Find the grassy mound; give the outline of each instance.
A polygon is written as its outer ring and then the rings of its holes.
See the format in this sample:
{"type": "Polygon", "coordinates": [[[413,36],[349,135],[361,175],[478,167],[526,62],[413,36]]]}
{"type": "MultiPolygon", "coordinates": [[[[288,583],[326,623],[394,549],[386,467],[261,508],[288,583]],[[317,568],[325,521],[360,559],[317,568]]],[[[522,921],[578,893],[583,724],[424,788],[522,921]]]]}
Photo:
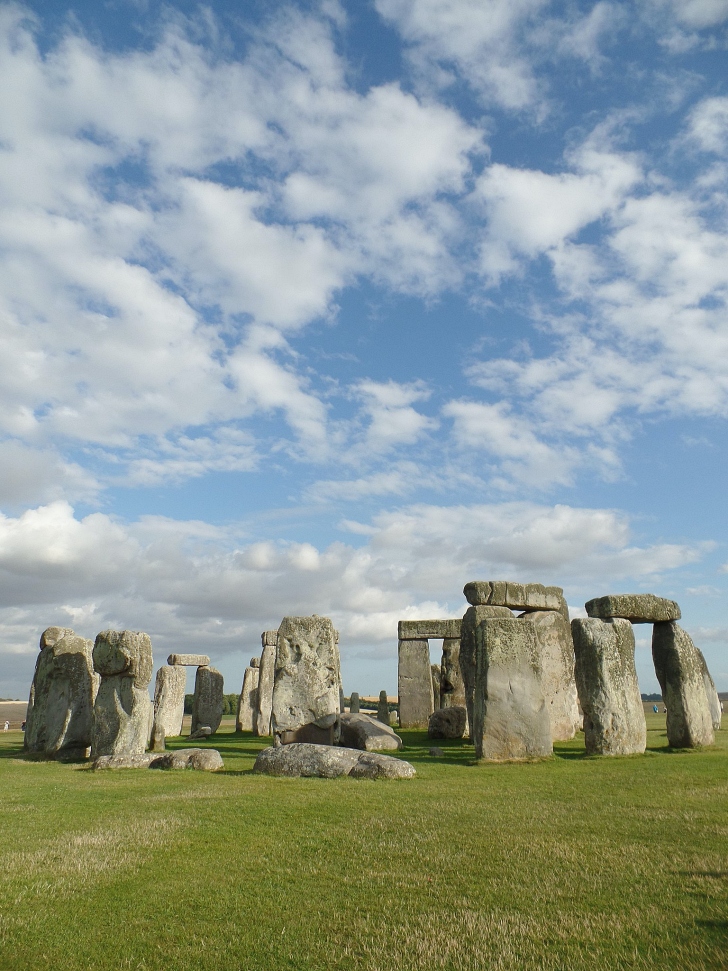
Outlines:
{"type": "Polygon", "coordinates": [[[369,971],[576,969],[722,969],[728,968],[728,731],[719,732],[716,747],[702,752],[673,752],[667,748],[663,715],[648,715],[648,754],[611,760],[584,757],[582,736],[557,746],[555,758],[535,764],[475,765],[471,746],[460,742],[429,742],[422,732],[405,732],[403,756],[416,765],[418,777],[408,782],[263,778],[249,771],[264,740],[223,731],[208,744],[221,750],[227,770],[220,774],[135,770],[95,774],[84,766],[23,761],[20,733],[0,733],[0,970],[163,969],[167,971],[305,971],[360,968],[369,971]],[[427,755],[431,743],[445,750],[439,759],[427,755]]]}

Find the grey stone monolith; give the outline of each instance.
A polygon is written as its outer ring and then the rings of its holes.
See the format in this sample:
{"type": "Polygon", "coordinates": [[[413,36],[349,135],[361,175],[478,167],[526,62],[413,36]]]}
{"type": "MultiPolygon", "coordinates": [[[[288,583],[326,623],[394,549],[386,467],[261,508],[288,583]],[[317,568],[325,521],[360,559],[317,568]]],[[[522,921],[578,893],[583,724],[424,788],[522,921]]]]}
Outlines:
{"type": "Polygon", "coordinates": [[[212,735],[218,730],[222,719],[224,700],[224,681],[223,676],[218,670],[211,666],[199,666],[196,674],[191,727],[191,735],[202,726],[210,727],[212,735]]]}
{"type": "Polygon", "coordinates": [[[92,759],[107,755],[136,755],[144,753],[149,740],[153,709],[148,690],[153,668],[152,644],[149,635],[143,632],[106,630],[97,635],[93,650],[94,670],[102,676],[95,700],[91,752],[92,759]]]}
{"type": "Polygon", "coordinates": [[[278,630],[276,653],[271,723],[275,745],[303,742],[318,744],[333,744],[339,735],[340,673],[338,646],[332,621],[326,617],[314,615],[305,617],[284,617],[278,630]]]}
{"type": "Polygon", "coordinates": [[[696,647],[697,652],[700,660],[703,679],[714,731],[721,730],[722,715],[720,699],[714,682],[709,670],[704,656],[701,650],[696,647]]]}
{"type": "MultiPolygon", "coordinates": [[[[383,688],[380,692],[379,697],[377,711],[377,720],[388,726],[391,726],[391,718],[387,693],[383,688]]],[[[400,728],[401,726],[401,718],[400,720],[400,728]]]]}
{"type": "Polygon", "coordinates": [[[458,658],[464,695],[464,702],[467,712],[467,721],[472,738],[473,710],[473,704],[475,685],[476,637],[476,628],[483,619],[498,618],[512,619],[514,615],[510,608],[498,605],[479,605],[469,607],[462,619],[460,645],[458,658]]]}
{"type": "Polygon", "coordinates": [[[646,725],[634,661],[635,642],[632,624],[626,619],[576,618],[571,623],[575,654],[575,676],[579,700],[584,716],[584,734],[587,754],[616,755],[643,753],[646,747],[646,725]]]}
{"type": "Polygon", "coordinates": [[[713,722],[706,692],[700,655],[687,632],[675,622],[661,622],[653,625],[652,652],[656,675],[661,686],[663,699],[667,710],[667,735],[670,746],[677,748],[692,748],[712,745],[714,741],[713,722]]]}
{"type": "Polygon", "coordinates": [[[179,736],[182,732],[182,723],[184,715],[184,706],[186,682],[186,671],[184,666],[166,665],[159,668],[156,676],[154,698],[154,724],[153,733],[158,730],[163,732],[165,738],[179,736]]]}
{"type": "Polygon", "coordinates": [[[476,628],[476,666],[472,730],[477,758],[491,761],[518,760],[550,756],[553,751],[550,720],[541,685],[542,677],[539,646],[534,626],[515,618],[490,617],[481,621],[476,628]]]}
{"type": "Polygon", "coordinates": [[[559,611],[535,611],[526,614],[520,619],[534,626],[539,644],[542,673],[542,688],[550,719],[552,740],[570,740],[580,730],[582,722],[579,712],[574,670],[574,649],[570,624],[559,611]]]}
{"type": "Polygon", "coordinates": [[[460,706],[465,706],[465,694],[460,665],[460,638],[448,638],[443,640],[442,655],[440,668],[441,672],[440,689],[440,703],[443,708],[455,705],[460,706]]]}
{"type": "Polygon", "coordinates": [[[263,737],[271,735],[271,723],[273,691],[275,678],[276,645],[269,643],[266,639],[269,632],[265,632],[262,636],[263,643],[260,664],[260,671],[258,685],[258,691],[255,715],[253,721],[253,731],[256,736],[263,737]]]}
{"type": "Polygon", "coordinates": [[[251,665],[245,669],[241,692],[238,701],[236,717],[236,731],[252,731],[257,705],[257,697],[260,669],[251,665]]]}
{"type": "Polygon", "coordinates": [[[358,692],[352,692],[350,698],[350,708],[349,706],[350,713],[355,714],[360,712],[360,697],[358,692]]]}
{"type": "Polygon", "coordinates": [[[431,670],[433,693],[433,710],[438,710],[441,706],[440,686],[441,678],[441,670],[440,665],[435,664],[431,664],[431,670]]]}
{"type": "Polygon", "coordinates": [[[467,716],[465,706],[449,706],[434,711],[429,720],[428,727],[428,737],[433,738],[459,739],[463,737],[465,733],[467,716]]]}
{"type": "Polygon", "coordinates": [[[98,677],[94,674],[92,659],[92,642],[76,635],[71,629],[52,627],[42,633],[27,713],[24,746],[27,751],[62,758],[82,758],[87,755],[91,744],[94,701],[98,685],[98,677]]]}
{"type": "Polygon", "coordinates": [[[401,728],[426,728],[430,715],[434,709],[433,687],[428,640],[400,640],[398,650],[398,677],[399,719],[401,728]]]}

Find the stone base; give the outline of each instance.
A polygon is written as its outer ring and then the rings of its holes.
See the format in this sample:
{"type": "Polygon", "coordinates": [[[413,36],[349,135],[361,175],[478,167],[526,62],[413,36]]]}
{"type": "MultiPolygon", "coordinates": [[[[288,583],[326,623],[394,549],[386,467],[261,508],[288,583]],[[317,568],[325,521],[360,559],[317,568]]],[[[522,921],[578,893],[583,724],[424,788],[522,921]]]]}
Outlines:
{"type": "Polygon", "coordinates": [[[296,743],[307,743],[321,745],[334,745],[334,725],[327,728],[320,728],[314,724],[309,724],[294,730],[288,730],[276,733],[276,744],[280,745],[284,745],[296,743]]]}

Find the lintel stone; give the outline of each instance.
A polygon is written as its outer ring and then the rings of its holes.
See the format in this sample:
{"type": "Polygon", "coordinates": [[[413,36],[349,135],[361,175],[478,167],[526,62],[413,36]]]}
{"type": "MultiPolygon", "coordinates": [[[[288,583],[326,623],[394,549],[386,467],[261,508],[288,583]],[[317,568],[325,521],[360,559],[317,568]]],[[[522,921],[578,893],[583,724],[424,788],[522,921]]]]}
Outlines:
{"type": "Polygon", "coordinates": [[[602,619],[617,618],[624,618],[633,623],[654,623],[675,621],[681,618],[680,606],[675,601],[658,597],[652,594],[619,594],[592,599],[584,605],[588,616],[602,619]]]}
{"type": "Polygon", "coordinates": [[[174,666],[193,666],[197,667],[210,665],[210,656],[194,654],[169,654],[167,661],[168,664],[174,666]]]}
{"type": "Polygon", "coordinates": [[[436,639],[459,638],[461,630],[461,619],[418,620],[407,620],[399,621],[398,628],[398,640],[417,640],[436,639]]]}
{"type": "Polygon", "coordinates": [[[515,610],[530,611],[554,610],[564,613],[565,605],[562,588],[555,586],[545,586],[539,583],[518,583],[507,581],[471,581],[465,585],[463,592],[468,603],[474,606],[490,605],[508,607],[515,610]]]}

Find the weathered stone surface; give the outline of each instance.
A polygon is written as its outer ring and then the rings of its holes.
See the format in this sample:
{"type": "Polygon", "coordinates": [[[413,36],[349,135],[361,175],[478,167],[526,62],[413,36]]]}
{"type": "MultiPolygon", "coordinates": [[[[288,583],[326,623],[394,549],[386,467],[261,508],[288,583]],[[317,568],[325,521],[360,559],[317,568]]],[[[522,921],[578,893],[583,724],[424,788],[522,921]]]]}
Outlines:
{"type": "Polygon", "coordinates": [[[435,664],[431,664],[431,670],[433,694],[433,706],[434,710],[438,710],[441,706],[440,690],[441,674],[441,670],[440,665],[435,664]]]}
{"type": "Polygon", "coordinates": [[[53,627],[43,632],[40,641],[41,649],[37,660],[26,718],[24,746],[27,751],[62,758],[85,757],[91,744],[94,699],[98,685],[98,679],[93,672],[92,659],[92,642],[76,635],[71,629],[53,627]]]}
{"type": "Polygon", "coordinates": [[[398,648],[398,687],[400,724],[401,728],[426,728],[430,715],[434,709],[432,678],[428,640],[400,640],[398,648]]]}
{"type": "Polygon", "coordinates": [[[342,746],[369,751],[385,750],[390,751],[399,750],[402,746],[401,738],[387,725],[369,715],[362,713],[344,712],[341,716],[341,742],[342,746]]]}
{"type": "Polygon", "coordinates": [[[652,594],[619,594],[592,599],[584,605],[588,616],[602,619],[617,618],[628,619],[632,624],[665,622],[678,620],[682,617],[679,605],[674,601],[658,597],[652,594]]]}
{"type": "Polygon", "coordinates": [[[360,712],[360,697],[358,692],[352,692],[350,698],[350,708],[349,706],[350,713],[355,714],[360,712]]]}
{"type": "Polygon", "coordinates": [[[445,754],[443,749],[439,747],[432,747],[428,750],[428,754],[433,757],[444,757],[445,754]]]}
{"type": "Polygon", "coordinates": [[[307,738],[316,737],[315,728],[324,733],[330,733],[332,743],[339,730],[339,702],[340,671],[338,647],[330,618],[315,615],[308,617],[285,617],[279,627],[277,639],[271,725],[276,743],[304,741],[300,733],[306,729],[307,738]]]}
{"type": "Polygon", "coordinates": [[[440,669],[441,673],[440,684],[440,701],[442,707],[449,707],[455,705],[465,706],[465,693],[460,666],[460,638],[448,638],[443,640],[442,655],[440,669]]]}
{"type": "Polygon", "coordinates": [[[646,746],[646,724],[634,662],[635,645],[633,628],[628,620],[621,618],[603,620],[598,618],[578,618],[571,622],[575,653],[575,676],[580,704],[584,714],[585,743],[587,754],[616,755],[643,753],[646,746]]]}
{"type": "Polygon", "coordinates": [[[201,740],[209,738],[213,734],[211,726],[201,725],[193,732],[188,736],[188,740],[201,740]]]}
{"type": "Polygon", "coordinates": [[[161,725],[154,724],[151,737],[150,748],[152,752],[157,753],[165,751],[166,745],[166,738],[163,729],[161,725]]]}
{"type": "Polygon", "coordinates": [[[186,682],[186,672],[184,667],[168,665],[159,668],[156,675],[154,699],[154,730],[159,729],[164,733],[164,737],[173,737],[181,735],[184,712],[184,705],[186,682]]]}
{"type": "Polygon", "coordinates": [[[547,586],[537,583],[516,583],[509,581],[471,581],[465,585],[463,592],[468,603],[474,606],[502,606],[521,611],[541,610],[551,610],[565,613],[568,620],[568,612],[563,595],[563,589],[556,586],[547,586]]]}
{"type": "Polygon", "coordinates": [[[706,695],[711,715],[712,725],[715,732],[721,728],[722,714],[719,696],[702,651],[696,647],[697,652],[700,660],[706,695]]]}
{"type": "Polygon", "coordinates": [[[245,670],[241,692],[238,701],[236,717],[236,731],[252,731],[257,704],[257,694],[260,668],[251,666],[245,670]]]}
{"type": "Polygon", "coordinates": [[[493,761],[536,758],[550,756],[553,750],[549,717],[541,686],[542,676],[539,647],[534,626],[516,618],[496,618],[482,620],[476,629],[476,672],[473,711],[472,733],[477,758],[493,761]]]}
{"type": "Polygon", "coordinates": [[[153,707],[147,689],[153,669],[152,645],[149,636],[144,632],[106,630],[97,635],[93,650],[94,669],[102,676],[94,706],[91,756],[95,759],[103,755],[136,755],[144,753],[149,741],[153,716],[153,707]]]}
{"type": "Polygon", "coordinates": [[[276,648],[277,638],[278,630],[270,630],[262,632],[261,637],[261,644],[262,648],[269,646],[276,648]]]}
{"type": "Polygon", "coordinates": [[[144,768],[163,769],[190,769],[206,771],[218,771],[224,767],[222,758],[217,750],[207,749],[188,748],[170,752],[159,753],[151,752],[134,755],[111,755],[101,756],[94,761],[93,768],[98,770],[111,769],[144,768]]]}
{"type": "Polygon", "coordinates": [[[398,640],[413,640],[455,638],[460,637],[460,630],[461,620],[457,619],[413,620],[403,620],[398,622],[398,640]]]}
{"type": "Polygon", "coordinates": [[[670,746],[678,748],[694,748],[713,744],[714,740],[712,718],[705,687],[700,656],[689,635],[676,622],[663,622],[654,624],[652,643],[653,661],[667,711],[667,735],[670,746]]]}
{"type": "Polygon", "coordinates": [[[389,756],[348,748],[302,743],[294,743],[289,745],[266,748],[259,753],[254,766],[255,772],[271,775],[289,777],[311,777],[334,778],[346,775],[356,778],[411,778],[415,776],[415,768],[409,763],[389,756]]]}
{"type": "Polygon", "coordinates": [[[210,665],[210,659],[208,655],[194,654],[183,654],[173,653],[168,656],[167,663],[172,666],[193,666],[197,667],[210,665]]]}
{"type": "Polygon", "coordinates": [[[433,738],[457,739],[464,737],[466,726],[467,714],[465,706],[451,706],[434,711],[430,717],[428,727],[428,737],[433,738]]]}
{"type": "Polygon", "coordinates": [[[199,726],[209,726],[213,735],[217,731],[221,723],[224,700],[224,681],[223,676],[216,668],[209,666],[200,666],[197,670],[195,682],[191,728],[193,734],[199,726]]]}
{"type": "Polygon", "coordinates": [[[570,625],[558,611],[534,611],[523,615],[522,620],[534,626],[539,644],[542,673],[542,689],[550,719],[552,741],[572,739],[581,726],[582,720],[579,714],[578,699],[574,674],[574,649],[570,625]]]}
{"type": "MultiPolygon", "coordinates": [[[[260,737],[270,736],[271,732],[272,703],[275,673],[276,648],[275,644],[264,644],[262,652],[255,713],[253,721],[253,733],[260,737]]],[[[264,632],[264,637],[271,632],[264,632]]]]}
{"type": "Polygon", "coordinates": [[[255,668],[259,668],[260,666],[260,658],[258,657],[252,657],[250,660],[250,665],[248,666],[255,668]]]}
{"type": "Polygon", "coordinates": [[[501,617],[508,619],[514,616],[509,607],[482,605],[480,606],[471,606],[466,612],[462,620],[459,654],[459,663],[469,728],[473,723],[473,704],[475,685],[476,629],[479,623],[485,619],[501,617]]]}
{"type": "Polygon", "coordinates": [[[387,726],[391,726],[391,715],[389,707],[388,698],[386,690],[382,689],[380,692],[377,710],[377,720],[387,726]]]}

